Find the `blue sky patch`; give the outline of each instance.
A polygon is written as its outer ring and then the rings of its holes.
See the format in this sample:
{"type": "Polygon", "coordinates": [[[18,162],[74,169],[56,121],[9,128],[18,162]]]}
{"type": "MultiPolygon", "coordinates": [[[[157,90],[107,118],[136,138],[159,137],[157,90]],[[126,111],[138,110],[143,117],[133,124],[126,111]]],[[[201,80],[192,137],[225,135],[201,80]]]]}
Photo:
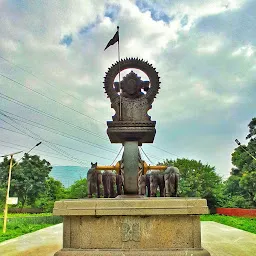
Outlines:
{"type": "Polygon", "coordinates": [[[169,17],[167,14],[162,11],[157,10],[154,6],[149,4],[148,1],[142,0],[136,0],[136,6],[143,12],[149,11],[151,14],[151,18],[156,21],[162,20],[163,21],[166,23],[168,23],[175,18],[173,16],[169,17]]]}
{"type": "Polygon", "coordinates": [[[61,39],[60,44],[68,46],[71,44],[73,40],[72,39],[72,35],[66,35],[61,39]]]}
{"type": "Polygon", "coordinates": [[[79,34],[86,34],[91,32],[93,28],[94,28],[98,25],[96,24],[99,24],[101,20],[99,16],[97,16],[96,21],[87,25],[88,26],[83,27],[79,32],[79,34]]]}
{"type": "Polygon", "coordinates": [[[120,6],[112,4],[106,4],[105,12],[104,16],[107,17],[109,17],[113,23],[114,19],[115,21],[120,11],[120,6]]]}
{"type": "Polygon", "coordinates": [[[181,19],[181,23],[182,27],[186,26],[188,23],[188,15],[186,15],[181,19]]]}

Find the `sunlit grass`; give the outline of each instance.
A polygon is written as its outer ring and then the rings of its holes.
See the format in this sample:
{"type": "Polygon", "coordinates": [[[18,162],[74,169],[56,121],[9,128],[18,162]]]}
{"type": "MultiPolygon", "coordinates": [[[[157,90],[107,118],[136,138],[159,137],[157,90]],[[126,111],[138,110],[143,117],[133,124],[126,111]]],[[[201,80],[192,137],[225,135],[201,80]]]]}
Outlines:
{"type": "Polygon", "coordinates": [[[214,214],[210,215],[201,215],[200,219],[202,220],[200,221],[214,221],[223,224],[233,227],[256,234],[256,218],[250,218],[231,216],[227,216],[221,215],[214,214]]]}
{"type": "Polygon", "coordinates": [[[3,232],[3,218],[0,219],[0,242],[23,235],[29,233],[33,232],[46,227],[57,224],[62,222],[62,217],[56,216],[52,216],[52,214],[8,214],[7,230],[5,234],[3,232]]]}

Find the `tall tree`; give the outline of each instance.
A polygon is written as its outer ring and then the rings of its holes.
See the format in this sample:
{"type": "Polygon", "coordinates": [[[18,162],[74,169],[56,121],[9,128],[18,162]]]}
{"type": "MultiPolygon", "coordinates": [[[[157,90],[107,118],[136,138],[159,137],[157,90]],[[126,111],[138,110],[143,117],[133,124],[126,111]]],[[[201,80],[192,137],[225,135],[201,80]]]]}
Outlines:
{"type": "Polygon", "coordinates": [[[247,145],[240,145],[236,148],[232,154],[232,164],[237,167],[236,171],[231,173],[231,175],[226,182],[227,186],[225,190],[225,195],[231,200],[233,206],[240,207],[256,207],[256,160],[254,160],[252,156],[256,157],[256,118],[253,118],[249,124],[249,132],[245,139],[249,140],[247,145]]]}
{"type": "Polygon", "coordinates": [[[168,165],[172,165],[180,169],[180,181],[179,192],[180,196],[189,197],[201,197],[207,199],[208,207],[212,208],[219,205],[221,200],[222,181],[220,176],[215,173],[215,168],[207,164],[202,164],[201,161],[191,160],[183,158],[184,159],[170,160],[166,160],[161,164],[168,165]]]}
{"type": "Polygon", "coordinates": [[[248,126],[249,128],[249,133],[246,138],[246,139],[250,139],[250,138],[252,139],[256,137],[256,118],[253,118],[249,124],[248,126]]]}
{"type": "Polygon", "coordinates": [[[46,159],[41,160],[39,156],[33,155],[25,154],[23,158],[21,163],[15,166],[15,168],[12,173],[11,187],[10,194],[18,196],[20,202],[22,207],[27,203],[29,204],[33,204],[39,195],[41,193],[45,190],[46,180],[52,168],[50,163],[45,160],[46,159]]]}

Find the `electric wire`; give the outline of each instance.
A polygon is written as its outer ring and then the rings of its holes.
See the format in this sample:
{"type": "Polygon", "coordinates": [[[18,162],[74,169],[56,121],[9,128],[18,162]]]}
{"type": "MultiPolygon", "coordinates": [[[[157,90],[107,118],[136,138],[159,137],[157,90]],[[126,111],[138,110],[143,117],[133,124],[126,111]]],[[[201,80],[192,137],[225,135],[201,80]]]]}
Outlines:
{"type": "Polygon", "coordinates": [[[21,87],[26,88],[31,91],[35,93],[36,94],[40,95],[40,96],[49,100],[53,102],[57,103],[62,106],[83,116],[92,120],[96,122],[103,123],[103,122],[87,115],[77,110],[62,103],[44,94],[21,83],[11,78],[0,73],[0,77],[1,76],[9,80],[18,85],[23,86],[21,87]]]}
{"type": "MultiPolygon", "coordinates": [[[[97,155],[84,151],[80,150],[70,147],[59,144],[55,142],[51,142],[52,144],[65,148],[75,151],[90,155],[98,157],[104,159],[108,160],[112,160],[112,159],[97,155]]],[[[0,125],[0,129],[1,129],[13,132],[14,133],[16,133],[24,136],[31,137],[26,134],[21,132],[15,131],[11,129],[5,127],[1,127],[0,125]]]]}
{"type": "Polygon", "coordinates": [[[46,112],[36,108],[32,106],[19,101],[0,92],[0,98],[4,99],[13,103],[19,105],[23,107],[39,114],[60,122],[65,123],[65,124],[78,129],[85,132],[97,137],[104,140],[108,141],[106,138],[96,133],[82,127],[75,125],[72,123],[58,117],[52,115],[46,112]]]}
{"type": "MultiPolygon", "coordinates": [[[[63,150],[58,148],[57,146],[52,146],[51,142],[49,142],[45,140],[38,135],[36,134],[26,127],[27,128],[22,127],[26,130],[25,131],[29,130],[28,131],[34,135],[34,137],[30,135],[27,135],[37,141],[40,139],[41,140],[47,143],[45,145],[55,151],[56,151],[61,154],[70,159],[72,159],[76,161],[80,164],[85,165],[85,163],[81,160],[77,158],[72,156],[63,150]]],[[[16,127],[12,124],[3,119],[0,118],[0,120],[1,120],[6,123],[10,125],[14,128],[18,130],[20,129],[16,127]]],[[[10,117],[2,113],[2,115],[6,117],[17,124],[18,123],[10,117]]],[[[25,134],[27,134],[27,132],[23,132],[25,134]]],[[[17,125],[21,126],[19,125],[23,126],[20,124],[17,125]]]]}
{"type": "MultiPolygon", "coordinates": [[[[42,156],[46,156],[54,158],[64,160],[68,160],[65,158],[59,157],[54,155],[50,155],[43,153],[42,156]]],[[[20,147],[15,147],[11,146],[13,147],[8,146],[9,145],[6,143],[4,144],[7,144],[7,146],[5,146],[5,148],[17,149],[18,150],[23,150],[27,149],[27,147],[19,148],[20,147]]],[[[34,151],[44,152],[46,152],[41,150],[36,150],[34,151]]],[[[74,160],[69,160],[72,161],[74,160]]]]}
{"type": "Polygon", "coordinates": [[[89,141],[72,135],[68,133],[63,132],[48,126],[40,124],[40,123],[27,119],[4,110],[0,109],[0,112],[4,112],[20,118],[22,120],[12,117],[14,120],[22,121],[22,122],[39,128],[67,138],[83,143],[87,144],[93,147],[99,148],[99,149],[107,151],[114,154],[117,152],[115,151],[103,146],[89,141]],[[26,122],[27,120],[29,122],[26,122]],[[25,119],[26,121],[24,121],[25,119]]]}
{"type": "Polygon", "coordinates": [[[180,158],[179,156],[168,151],[164,149],[162,149],[154,145],[148,145],[162,151],[167,153],[171,155],[173,155],[180,158]]]}
{"type": "Polygon", "coordinates": [[[58,87],[44,80],[36,75],[30,71],[27,70],[16,64],[5,58],[1,56],[0,57],[0,58],[14,66],[18,68],[24,72],[25,72],[31,75],[40,81],[41,81],[46,84],[53,88],[59,92],[60,91],[65,94],[83,103],[85,102],[87,105],[93,108],[98,111],[103,111],[101,110],[96,108],[88,103],[84,100],[82,100],[75,96],[65,91],[60,88],[56,88],[58,87]]]}
{"type": "MultiPolygon", "coordinates": [[[[9,142],[1,140],[0,141],[2,146],[3,144],[8,145],[4,147],[7,147],[11,145],[17,146],[19,147],[23,147],[25,149],[29,149],[30,147],[25,145],[21,145],[16,143],[9,142]]],[[[52,155],[59,156],[55,153],[49,152],[43,150],[35,149],[35,151],[46,153],[48,153],[52,155]]]]}
{"type": "Polygon", "coordinates": [[[150,159],[145,152],[141,146],[140,149],[141,149],[143,153],[150,162],[152,164],[154,164],[150,159]]]}
{"type": "MultiPolygon", "coordinates": [[[[86,129],[72,124],[73,123],[68,122],[63,119],[59,118],[45,112],[27,104],[21,102],[4,94],[0,93],[0,98],[2,98],[6,100],[14,103],[28,109],[37,113],[48,117],[54,120],[56,120],[65,123],[65,124],[76,128],[84,131],[92,133],[91,131],[87,130],[86,129]]],[[[181,157],[177,155],[159,147],[154,145],[148,145],[150,146],[164,152],[177,157],[179,158],[181,157]]],[[[91,134],[105,140],[107,140],[102,136],[95,134],[91,134]]],[[[151,156],[151,157],[159,160],[159,158],[154,156],[151,156]]]]}
{"type": "Polygon", "coordinates": [[[111,166],[112,166],[120,154],[123,148],[123,146],[122,146],[117,155],[111,164],[111,166]]]}

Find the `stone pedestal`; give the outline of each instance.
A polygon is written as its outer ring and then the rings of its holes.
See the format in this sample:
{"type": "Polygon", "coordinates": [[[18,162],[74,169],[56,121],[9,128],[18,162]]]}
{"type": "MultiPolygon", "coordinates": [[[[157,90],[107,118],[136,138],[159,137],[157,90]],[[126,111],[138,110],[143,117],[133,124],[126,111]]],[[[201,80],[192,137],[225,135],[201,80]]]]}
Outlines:
{"type": "Polygon", "coordinates": [[[138,141],[139,145],[142,145],[142,143],[153,143],[156,132],[156,131],[155,127],[156,123],[155,121],[109,121],[107,122],[108,130],[107,128],[107,133],[112,144],[113,143],[123,143],[127,141],[138,141]]]}
{"type": "Polygon", "coordinates": [[[55,202],[54,211],[54,215],[64,216],[63,231],[63,249],[54,254],[57,256],[68,256],[107,255],[111,256],[136,255],[157,255],[194,256],[198,255],[203,256],[211,255],[201,247],[201,235],[199,215],[209,213],[205,199],[185,198],[125,198],[105,199],[101,199],[66,200],[55,202]]]}

